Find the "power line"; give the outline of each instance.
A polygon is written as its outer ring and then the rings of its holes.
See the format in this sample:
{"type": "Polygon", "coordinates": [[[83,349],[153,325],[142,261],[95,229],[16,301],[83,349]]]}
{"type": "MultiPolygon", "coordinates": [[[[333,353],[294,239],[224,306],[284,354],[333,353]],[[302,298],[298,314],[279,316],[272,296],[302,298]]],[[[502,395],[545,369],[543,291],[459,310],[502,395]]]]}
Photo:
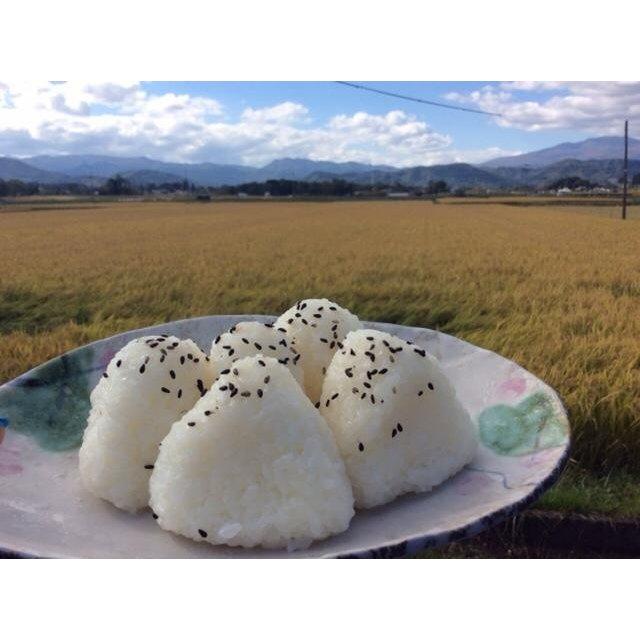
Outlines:
{"type": "Polygon", "coordinates": [[[338,84],[342,84],[354,88],[368,91],[388,96],[438,107],[467,112],[495,116],[501,116],[502,114],[493,112],[442,103],[386,91],[354,83],[343,81],[334,81],[338,84]]]}

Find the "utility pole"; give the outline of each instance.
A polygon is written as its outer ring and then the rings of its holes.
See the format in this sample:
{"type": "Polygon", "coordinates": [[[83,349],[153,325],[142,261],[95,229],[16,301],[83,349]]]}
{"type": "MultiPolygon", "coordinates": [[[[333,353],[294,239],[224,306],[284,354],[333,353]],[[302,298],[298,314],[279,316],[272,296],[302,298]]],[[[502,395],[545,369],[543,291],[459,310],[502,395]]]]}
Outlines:
{"type": "Polygon", "coordinates": [[[622,211],[622,219],[625,220],[626,218],[627,201],[628,181],[628,120],[625,120],[624,154],[623,169],[623,188],[622,211]]]}

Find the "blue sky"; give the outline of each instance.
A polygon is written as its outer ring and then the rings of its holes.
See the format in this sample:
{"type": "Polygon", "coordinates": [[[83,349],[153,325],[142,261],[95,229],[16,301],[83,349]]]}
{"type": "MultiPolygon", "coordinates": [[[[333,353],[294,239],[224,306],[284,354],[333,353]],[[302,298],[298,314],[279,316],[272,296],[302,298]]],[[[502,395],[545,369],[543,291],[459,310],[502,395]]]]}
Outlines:
{"type": "MultiPolygon", "coordinates": [[[[313,119],[319,122],[326,121],[336,114],[363,111],[380,115],[395,109],[401,109],[429,123],[435,130],[450,134],[458,146],[481,149],[494,146],[513,151],[529,151],[565,141],[576,141],[586,138],[585,131],[566,129],[532,132],[496,126],[491,117],[448,110],[418,104],[326,82],[151,82],[142,84],[151,92],[158,94],[171,91],[214,98],[221,101],[228,107],[231,117],[238,117],[246,107],[266,107],[282,101],[300,102],[309,108],[313,119]]],[[[496,83],[486,82],[373,82],[353,80],[357,83],[411,96],[453,104],[457,102],[445,99],[448,93],[455,92],[463,94],[496,83]]],[[[519,96],[522,101],[545,99],[557,95],[558,91],[523,91],[519,96]]]]}
{"type": "Polygon", "coordinates": [[[640,83],[592,82],[370,82],[353,80],[386,91],[501,113],[498,117],[447,110],[372,93],[329,82],[82,82],[0,83],[0,145],[3,154],[21,157],[38,154],[95,153],[114,155],[143,155],[164,160],[262,165],[278,157],[304,157],[321,160],[354,161],[405,166],[461,161],[475,162],[600,135],[620,134],[624,118],[640,119],[640,83]]]}

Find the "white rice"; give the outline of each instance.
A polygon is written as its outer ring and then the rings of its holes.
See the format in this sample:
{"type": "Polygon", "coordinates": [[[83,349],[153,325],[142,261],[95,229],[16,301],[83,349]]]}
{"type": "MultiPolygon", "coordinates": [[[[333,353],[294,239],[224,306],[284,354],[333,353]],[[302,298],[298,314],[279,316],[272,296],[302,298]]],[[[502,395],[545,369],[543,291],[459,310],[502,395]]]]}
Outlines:
{"type": "Polygon", "coordinates": [[[257,356],[235,361],[230,373],[222,375],[205,397],[175,425],[164,440],[150,482],[152,508],[161,527],[196,540],[245,547],[294,548],[345,530],[354,513],[351,487],[331,431],[318,411],[313,407],[288,369],[274,359],[257,356]]]}
{"type": "Polygon", "coordinates": [[[158,446],[173,424],[206,392],[213,380],[213,372],[209,360],[191,340],[180,340],[172,336],[148,336],[131,341],[114,356],[100,381],[91,393],[91,409],[79,454],[80,474],[85,485],[91,492],[125,510],[134,511],[148,506],[149,496],[148,482],[158,451],[158,446]]]}
{"type": "Polygon", "coordinates": [[[325,299],[308,299],[299,302],[276,320],[275,327],[279,329],[285,329],[291,342],[302,358],[300,363],[304,371],[305,392],[314,404],[319,400],[326,370],[335,352],[339,349],[339,345],[350,331],[362,328],[361,323],[357,317],[331,300],[325,299]]]}
{"type": "Polygon", "coordinates": [[[320,409],[334,433],[352,484],[357,507],[371,507],[385,503],[406,492],[427,491],[453,475],[473,458],[477,441],[475,426],[457,398],[454,390],[436,360],[423,349],[385,333],[371,330],[360,330],[349,334],[344,342],[344,348],[335,355],[329,367],[323,388],[320,409]]]}

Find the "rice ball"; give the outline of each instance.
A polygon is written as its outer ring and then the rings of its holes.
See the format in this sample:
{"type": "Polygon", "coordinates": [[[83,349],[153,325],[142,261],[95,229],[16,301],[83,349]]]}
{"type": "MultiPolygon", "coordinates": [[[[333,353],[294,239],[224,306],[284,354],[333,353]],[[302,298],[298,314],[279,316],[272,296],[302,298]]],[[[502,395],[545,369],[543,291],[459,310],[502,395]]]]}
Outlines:
{"type": "Polygon", "coordinates": [[[362,330],[349,333],[342,348],[331,361],[324,383],[320,410],[332,429],[352,484],[357,507],[371,507],[385,503],[404,493],[427,491],[453,475],[473,458],[477,444],[476,429],[470,417],[456,396],[455,391],[436,360],[422,348],[380,331],[362,330]]]}
{"type": "Polygon", "coordinates": [[[91,408],[79,455],[80,474],[85,486],[95,495],[111,502],[117,507],[132,512],[147,506],[149,501],[149,478],[157,456],[159,444],[169,431],[170,427],[205,394],[213,381],[213,370],[208,358],[194,342],[166,335],[141,337],[130,342],[115,355],[91,395],[91,408]]]}
{"type": "Polygon", "coordinates": [[[265,356],[276,358],[280,363],[287,366],[299,384],[303,385],[303,374],[302,367],[299,362],[301,356],[291,345],[285,330],[275,328],[273,324],[264,324],[252,321],[238,323],[228,331],[216,337],[212,344],[210,354],[216,377],[230,368],[232,364],[241,358],[261,354],[265,356]]]}
{"type": "Polygon", "coordinates": [[[315,403],[319,400],[326,370],[334,354],[340,347],[341,343],[349,332],[362,328],[362,324],[356,316],[328,299],[308,299],[299,302],[276,320],[275,327],[279,330],[285,330],[291,344],[302,356],[301,364],[304,372],[304,388],[309,398],[315,403]]]}
{"type": "Polygon", "coordinates": [[[331,431],[318,411],[314,408],[288,369],[274,359],[256,355],[235,362],[231,372],[222,375],[209,392],[173,427],[163,442],[150,482],[151,506],[161,527],[199,541],[232,546],[278,548],[300,548],[311,542],[346,530],[354,513],[351,487],[331,431]]]}

